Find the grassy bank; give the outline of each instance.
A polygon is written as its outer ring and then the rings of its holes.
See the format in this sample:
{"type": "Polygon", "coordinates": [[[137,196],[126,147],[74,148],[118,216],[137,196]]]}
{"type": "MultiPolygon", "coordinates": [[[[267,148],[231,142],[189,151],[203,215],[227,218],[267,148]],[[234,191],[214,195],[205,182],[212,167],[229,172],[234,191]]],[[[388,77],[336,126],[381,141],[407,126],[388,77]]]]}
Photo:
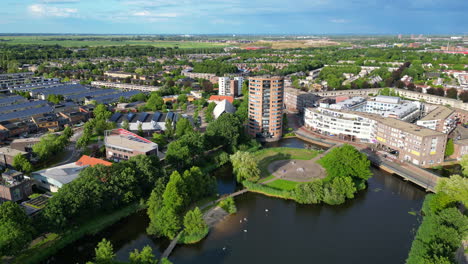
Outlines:
{"type": "Polygon", "coordinates": [[[289,191],[293,190],[297,185],[301,184],[301,182],[288,181],[288,180],[281,179],[277,179],[277,180],[267,183],[266,185],[273,188],[282,190],[289,191]]]}
{"type": "Polygon", "coordinates": [[[207,236],[209,232],[209,228],[207,226],[206,228],[202,233],[193,235],[189,235],[187,234],[183,231],[180,236],[178,240],[178,244],[193,244],[197,243],[203,239],[207,236]]]}
{"type": "Polygon", "coordinates": [[[80,226],[71,228],[68,230],[60,234],[49,234],[46,238],[27,249],[14,259],[13,263],[18,264],[32,264],[39,263],[60,250],[66,246],[83,237],[83,236],[95,234],[107,227],[117,222],[121,219],[130,215],[146,207],[138,203],[134,203],[111,213],[105,213],[98,215],[91,220],[84,222],[80,226]]]}
{"type": "Polygon", "coordinates": [[[244,181],[243,184],[250,192],[253,192],[263,194],[267,196],[285,199],[289,199],[294,200],[294,197],[292,196],[290,191],[282,190],[259,184],[246,181],[244,181]]]}
{"type": "Polygon", "coordinates": [[[282,147],[276,148],[269,148],[260,150],[253,153],[254,156],[258,162],[258,166],[261,172],[260,177],[262,178],[271,176],[268,170],[268,165],[273,162],[279,160],[297,159],[300,160],[309,160],[317,156],[321,151],[314,150],[302,149],[282,147]]]}

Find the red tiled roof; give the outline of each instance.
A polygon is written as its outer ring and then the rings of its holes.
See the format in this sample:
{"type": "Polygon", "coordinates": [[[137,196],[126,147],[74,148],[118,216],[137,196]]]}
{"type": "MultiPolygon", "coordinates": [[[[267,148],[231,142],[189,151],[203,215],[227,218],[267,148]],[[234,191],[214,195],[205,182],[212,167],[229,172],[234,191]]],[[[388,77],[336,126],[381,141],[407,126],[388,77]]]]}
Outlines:
{"type": "Polygon", "coordinates": [[[83,155],[77,162],[76,160],[76,165],[83,166],[88,166],[86,165],[93,166],[100,164],[106,166],[111,166],[112,164],[112,163],[101,159],[95,158],[85,155],[83,155]]]}
{"type": "Polygon", "coordinates": [[[209,100],[212,101],[221,101],[226,100],[230,102],[232,104],[234,100],[235,99],[231,96],[223,96],[217,95],[213,95],[211,96],[210,96],[209,100]]]}

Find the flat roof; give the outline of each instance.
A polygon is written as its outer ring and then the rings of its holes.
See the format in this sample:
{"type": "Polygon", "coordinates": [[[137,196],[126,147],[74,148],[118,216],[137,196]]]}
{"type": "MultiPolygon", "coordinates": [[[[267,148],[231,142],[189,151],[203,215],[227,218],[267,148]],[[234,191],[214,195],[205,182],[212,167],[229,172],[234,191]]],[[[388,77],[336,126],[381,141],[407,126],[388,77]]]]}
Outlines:
{"type": "Polygon", "coordinates": [[[127,134],[111,134],[105,137],[105,145],[113,146],[118,148],[122,148],[130,150],[134,150],[145,153],[153,150],[158,148],[157,144],[147,140],[145,141],[140,138],[141,137],[135,136],[131,136],[132,132],[127,134]]]}
{"type": "Polygon", "coordinates": [[[436,108],[427,114],[427,115],[420,119],[420,121],[435,120],[439,120],[448,118],[453,112],[454,114],[454,110],[444,106],[437,106],[436,108]]]}
{"type": "Polygon", "coordinates": [[[444,133],[440,132],[427,128],[410,123],[400,120],[393,118],[385,117],[379,116],[381,115],[366,113],[361,113],[363,114],[367,117],[368,117],[381,123],[388,126],[399,129],[405,132],[415,135],[423,137],[426,136],[434,136],[445,135],[444,133]]]}
{"type": "Polygon", "coordinates": [[[32,173],[32,177],[35,178],[35,176],[39,175],[46,178],[52,179],[59,183],[63,185],[68,183],[72,181],[78,177],[80,172],[85,168],[88,166],[82,166],[78,165],[74,162],[70,163],[59,166],[49,168],[38,171],[32,173]]]}

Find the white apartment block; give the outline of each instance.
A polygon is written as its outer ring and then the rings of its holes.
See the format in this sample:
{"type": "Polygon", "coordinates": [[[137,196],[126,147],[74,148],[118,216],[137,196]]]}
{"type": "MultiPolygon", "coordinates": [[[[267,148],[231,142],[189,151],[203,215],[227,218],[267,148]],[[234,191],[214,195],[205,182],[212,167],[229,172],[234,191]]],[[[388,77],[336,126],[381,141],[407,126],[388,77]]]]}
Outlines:
{"type": "Polygon", "coordinates": [[[218,85],[219,89],[218,94],[222,96],[240,96],[242,93],[242,86],[244,79],[245,78],[238,76],[240,77],[234,77],[232,81],[230,77],[219,77],[218,81],[218,85]],[[234,85],[236,87],[231,87],[234,85]]]}
{"type": "Polygon", "coordinates": [[[304,119],[305,126],[324,134],[331,136],[342,135],[347,135],[351,141],[358,140],[362,142],[373,142],[374,140],[375,121],[357,114],[334,111],[330,109],[318,108],[305,108],[304,119]]]}
{"type": "Polygon", "coordinates": [[[228,77],[219,77],[218,85],[219,87],[219,92],[218,94],[222,96],[230,95],[230,78],[228,77]]]}

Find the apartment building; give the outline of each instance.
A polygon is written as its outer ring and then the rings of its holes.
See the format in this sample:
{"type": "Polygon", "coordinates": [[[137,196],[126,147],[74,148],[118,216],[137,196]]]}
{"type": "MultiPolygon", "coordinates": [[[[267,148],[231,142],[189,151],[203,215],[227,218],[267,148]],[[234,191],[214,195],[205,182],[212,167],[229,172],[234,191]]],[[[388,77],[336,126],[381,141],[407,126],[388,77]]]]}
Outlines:
{"type": "Polygon", "coordinates": [[[284,97],[284,101],[285,109],[291,112],[304,112],[304,109],[308,107],[314,107],[319,99],[319,97],[311,93],[301,91],[297,89],[291,88],[285,88],[284,97]]]}
{"type": "Polygon", "coordinates": [[[359,142],[367,142],[375,144],[377,148],[382,148],[391,152],[401,161],[406,161],[421,166],[432,166],[443,162],[447,137],[444,133],[392,118],[387,118],[377,114],[345,110],[334,110],[319,107],[315,109],[309,107],[305,111],[304,120],[305,126],[319,133],[329,136],[335,136],[340,139],[359,142]]]}
{"type": "Polygon", "coordinates": [[[146,139],[124,129],[116,129],[112,130],[105,131],[105,139],[104,141],[106,149],[106,155],[107,159],[116,161],[117,162],[121,160],[127,160],[131,157],[139,155],[158,155],[158,145],[146,139]]]}
{"type": "Polygon", "coordinates": [[[129,91],[133,90],[145,92],[152,92],[159,91],[160,87],[156,86],[140,85],[112,82],[98,81],[95,81],[91,82],[91,86],[102,87],[115,88],[120,89],[125,91],[129,91]]]}
{"type": "Polygon", "coordinates": [[[379,117],[374,118],[377,122],[375,137],[377,144],[385,146],[398,152],[398,157],[400,161],[407,161],[420,166],[427,167],[442,163],[444,160],[444,156],[447,139],[447,135],[437,131],[412,124],[400,120],[389,118],[379,117]]]}
{"type": "Polygon", "coordinates": [[[448,134],[454,130],[457,124],[458,118],[456,113],[454,110],[444,106],[438,106],[430,112],[425,116],[419,120],[418,120],[416,124],[424,127],[444,133],[448,134]]]}
{"type": "Polygon", "coordinates": [[[284,90],[284,81],[283,77],[275,76],[258,76],[249,78],[249,109],[248,116],[249,120],[248,125],[248,131],[250,135],[268,141],[272,141],[279,140],[282,135],[282,114],[284,90]]]}
{"type": "Polygon", "coordinates": [[[184,76],[195,79],[201,78],[202,79],[211,80],[211,78],[216,77],[216,74],[210,73],[200,73],[192,72],[192,69],[190,68],[189,68],[182,70],[181,73],[184,76]]]}
{"type": "Polygon", "coordinates": [[[5,201],[10,201],[15,202],[27,199],[32,193],[32,182],[29,177],[23,175],[23,173],[13,170],[9,170],[2,173],[0,180],[0,202],[5,201]]]}
{"type": "Polygon", "coordinates": [[[132,78],[137,75],[133,73],[124,72],[120,71],[105,71],[104,74],[104,76],[107,76],[115,78],[132,78]]]}
{"type": "Polygon", "coordinates": [[[229,77],[219,77],[218,86],[219,87],[218,94],[222,96],[232,96],[236,97],[241,95],[242,93],[242,89],[243,77],[235,77],[232,79],[229,77]]]}
{"type": "Polygon", "coordinates": [[[335,136],[343,140],[363,142],[372,142],[374,139],[374,134],[376,122],[372,119],[360,116],[358,113],[345,112],[323,108],[305,108],[304,115],[304,125],[308,128],[319,133],[329,136],[335,136]]]}

